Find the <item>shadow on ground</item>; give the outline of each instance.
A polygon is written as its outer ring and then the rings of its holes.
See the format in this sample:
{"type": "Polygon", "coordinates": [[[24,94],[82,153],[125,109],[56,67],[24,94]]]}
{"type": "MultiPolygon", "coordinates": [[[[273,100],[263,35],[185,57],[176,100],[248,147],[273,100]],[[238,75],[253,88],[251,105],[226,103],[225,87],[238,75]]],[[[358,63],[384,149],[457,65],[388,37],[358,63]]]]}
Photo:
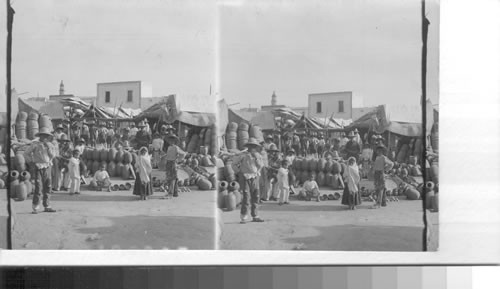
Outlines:
{"type": "Polygon", "coordinates": [[[171,216],[159,217],[157,216],[153,217],[140,215],[138,216],[115,217],[109,218],[114,225],[108,227],[86,228],[78,229],[80,233],[99,236],[94,240],[86,240],[92,249],[143,249],[148,246],[152,249],[159,249],[166,248],[171,249],[186,248],[191,250],[196,249],[214,249],[214,219],[201,217],[175,217],[171,216]],[[116,244],[120,244],[119,248],[115,247],[116,244]]]}
{"type": "Polygon", "coordinates": [[[293,244],[300,250],[331,250],[354,251],[423,251],[423,235],[425,229],[420,227],[388,226],[375,226],[338,225],[327,227],[315,227],[319,231],[319,235],[297,238],[285,238],[285,242],[293,244]]]}
{"type": "MultiPolygon", "coordinates": [[[[110,192],[110,195],[103,195],[105,194],[95,195],[85,194],[85,191],[78,195],[71,195],[68,193],[61,193],[57,192],[50,195],[50,201],[69,201],[73,202],[73,201],[77,202],[81,201],[86,202],[113,202],[134,201],[138,201],[138,196],[133,195],[131,190],[128,195],[119,195],[114,192],[110,192]]],[[[32,196],[29,198],[32,199],[32,196]]]]}

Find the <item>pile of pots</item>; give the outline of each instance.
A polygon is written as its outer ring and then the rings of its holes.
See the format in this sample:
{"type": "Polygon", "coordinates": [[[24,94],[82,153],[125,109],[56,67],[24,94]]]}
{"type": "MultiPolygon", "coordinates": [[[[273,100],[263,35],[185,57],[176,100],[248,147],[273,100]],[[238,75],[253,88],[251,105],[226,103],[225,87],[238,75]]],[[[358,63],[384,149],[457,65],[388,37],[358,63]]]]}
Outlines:
{"type": "Polygon", "coordinates": [[[32,112],[28,113],[22,111],[17,114],[16,121],[15,134],[18,139],[27,139],[31,140],[35,139],[36,135],[40,130],[40,129],[45,128],[49,131],[53,131],[53,127],[52,122],[50,116],[44,114],[40,115],[36,112],[32,112]]]}
{"type": "Polygon", "coordinates": [[[95,149],[85,149],[82,155],[82,158],[90,174],[93,174],[98,171],[101,165],[104,165],[110,177],[120,177],[126,180],[134,178],[133,167],[137,158],[137,154],[133,152],[129,152],[124,150],[118,150],[114,148],[109,149],[103,149],[99,150],[95,149]]]}
{"type": "Polygon", "coordinates": [[[220,181],[218,185],[218,196],[217,200],[218,208],[227,211],[232,211],[236,209],[241,203],[242,195],[241,195],[239,183],[235,181],[228,182],[224,181],[220,181]]]}
{"type": "Polygon", "coordinates": [[[256,125],[250,125],[245,122],[239,124],[232,122],[227,125],[226,131],[226,148],[229,150],[243,150],[245,145],[251,137],[255,138],[259,143],[264,141],[263,133],[260,127],[256,125]]]}
{"type": "Polygon", "coordinates": [[[32,193],[34,187],[30,180],[31,176],[29,172],[23,170],[20,174],[18,170],[11,170],[10,175],[10,197],[17,201],[22,201],[26,200],[29,194],[32,193]]]}
{"type": "Polygon", "coordinates": [[[217,143],[217,130],[214,126],[207,128],[203,128],[199,133],[195,133],[191,134],[187,141],[186,151],[189,153],[199,153],[205,155],[211,155],[213,156],[219,154],[219,147],[217,143]]]}
{"type": "Polygon", "coordinates": [[[329,187],[333,189],[344,189],[344,183],[342,177],[343,172],[346,168],[346,164],[335,160],[328,160],[324,158],[317,159],[315,158],[297,158],[293,163],[291,169],[299,183],[303,183],[313,175],[319,187],[329,187]]]}

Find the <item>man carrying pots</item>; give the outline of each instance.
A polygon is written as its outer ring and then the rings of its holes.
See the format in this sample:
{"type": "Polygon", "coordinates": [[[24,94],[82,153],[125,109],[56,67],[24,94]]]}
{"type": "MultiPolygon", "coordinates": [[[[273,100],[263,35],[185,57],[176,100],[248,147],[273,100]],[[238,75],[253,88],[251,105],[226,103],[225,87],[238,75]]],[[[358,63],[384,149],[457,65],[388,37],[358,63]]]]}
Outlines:
{"type": "Polygon", "coordinates": [[[262,159],[258,151],[261,146],[256,139],[252,137],[244,146],[248,149],[237,162],[232,165],[239,167],[239,177],[240,187],[243,193],[240,214],[241,224],[245,224],[249,217],[248,214],[249,206],[251,212],[252,222],[263,222],[265,221],[258,216],[259,190],[258,178],[263,165],[262,159]]]}
{"type": "Polygon", "coordinates": [[[51,177],[51,171],[52,161],[56,154],[56,150],[50,139],[52,136],[47,128],[42,127],[36,136],[40,139],[31,144],[24,153],[24,157],[31,167],[35,167],[35,173],[34,177],[35,181],[35,190],[32,203],[33,214],[37,214],[40,206],[40,197],[42,196],[43,200],[44,212],[56,212],[56,210],[52,209],[50,205],[51,177]]]}

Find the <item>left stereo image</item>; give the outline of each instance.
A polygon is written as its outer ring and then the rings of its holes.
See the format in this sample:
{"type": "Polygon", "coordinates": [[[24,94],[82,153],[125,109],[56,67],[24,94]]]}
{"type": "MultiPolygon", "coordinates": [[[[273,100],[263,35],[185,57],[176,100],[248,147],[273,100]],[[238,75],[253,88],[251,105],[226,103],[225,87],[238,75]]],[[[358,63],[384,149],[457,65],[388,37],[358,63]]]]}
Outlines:
{"type": "MultiPolygon", "coordinates": [[[[0,170],[9,187],[9,194],[2,193],[2,218],[6,207],[11,211],[10,248],[20,250],[89,249],[154,250],[169,249],[210,250],[216,248],[215,193],[216,181],[215,156],[218,145],[215,121],[215,106],[213,46],[215,8],[202,0],[188,6],[176,1],[75,1],[54,2],[42,0],[35,3],[23,1],[10,2],[14,12],[12,26],[12,69],[10,119],[10,152],[5,150],[8,117],[2,111],[1,136],[2,156],[10,157],[10,169],[2,157],[0,170]]],[[[6,105],[0,106],[5,111],[6,105]]]]}

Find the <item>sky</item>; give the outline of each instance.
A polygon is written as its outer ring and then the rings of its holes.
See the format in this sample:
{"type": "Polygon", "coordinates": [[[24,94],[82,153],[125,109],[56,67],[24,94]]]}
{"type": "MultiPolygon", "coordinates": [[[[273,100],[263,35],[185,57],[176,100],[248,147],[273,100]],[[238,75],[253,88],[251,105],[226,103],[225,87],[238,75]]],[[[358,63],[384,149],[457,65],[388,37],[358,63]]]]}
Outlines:
{"type": "MultiPolygon", "coordinates": [[[[385,104],[418,104],[421,96],[421,0],[315,0],[291,1],[241,1],[237,4],[230,2],[218,8],[219,34],[219,57],[220,97],[236,107],[257,107],[270,104],[272,92],[276,91],[278,103],[290,106],[307,106],[307,96],[311,93],[342,91],[352,91],[355,98],[362,98],[364,107],[385,104]]],[[[434,103],[438,103],[438,64],[439,6],[437,2],[427,0],[427,16],[431,23],[429,27],[427,97],[434,103]]]]}
{"type": "Polygon", "coordinates": [[[96,83],[103,82],[140,80],[151,82],[153,89],[153,96],[162,96],[171,94],[204,96],[210,94],[210,87],[215,81],[214,65],[215,61],[214,51],[215,23],[216,8],[210,1],[196,0],[187,1],[165,0],[63,0],[10,0],[15,11],[13,49],[13,86],[19,93],[28,92],[25,96],[35,96],[46,97],[52,94],[58,94],[59,84],[63,79],[65,85],[66,93],[81,96],[96,96],[96,83]]]}

